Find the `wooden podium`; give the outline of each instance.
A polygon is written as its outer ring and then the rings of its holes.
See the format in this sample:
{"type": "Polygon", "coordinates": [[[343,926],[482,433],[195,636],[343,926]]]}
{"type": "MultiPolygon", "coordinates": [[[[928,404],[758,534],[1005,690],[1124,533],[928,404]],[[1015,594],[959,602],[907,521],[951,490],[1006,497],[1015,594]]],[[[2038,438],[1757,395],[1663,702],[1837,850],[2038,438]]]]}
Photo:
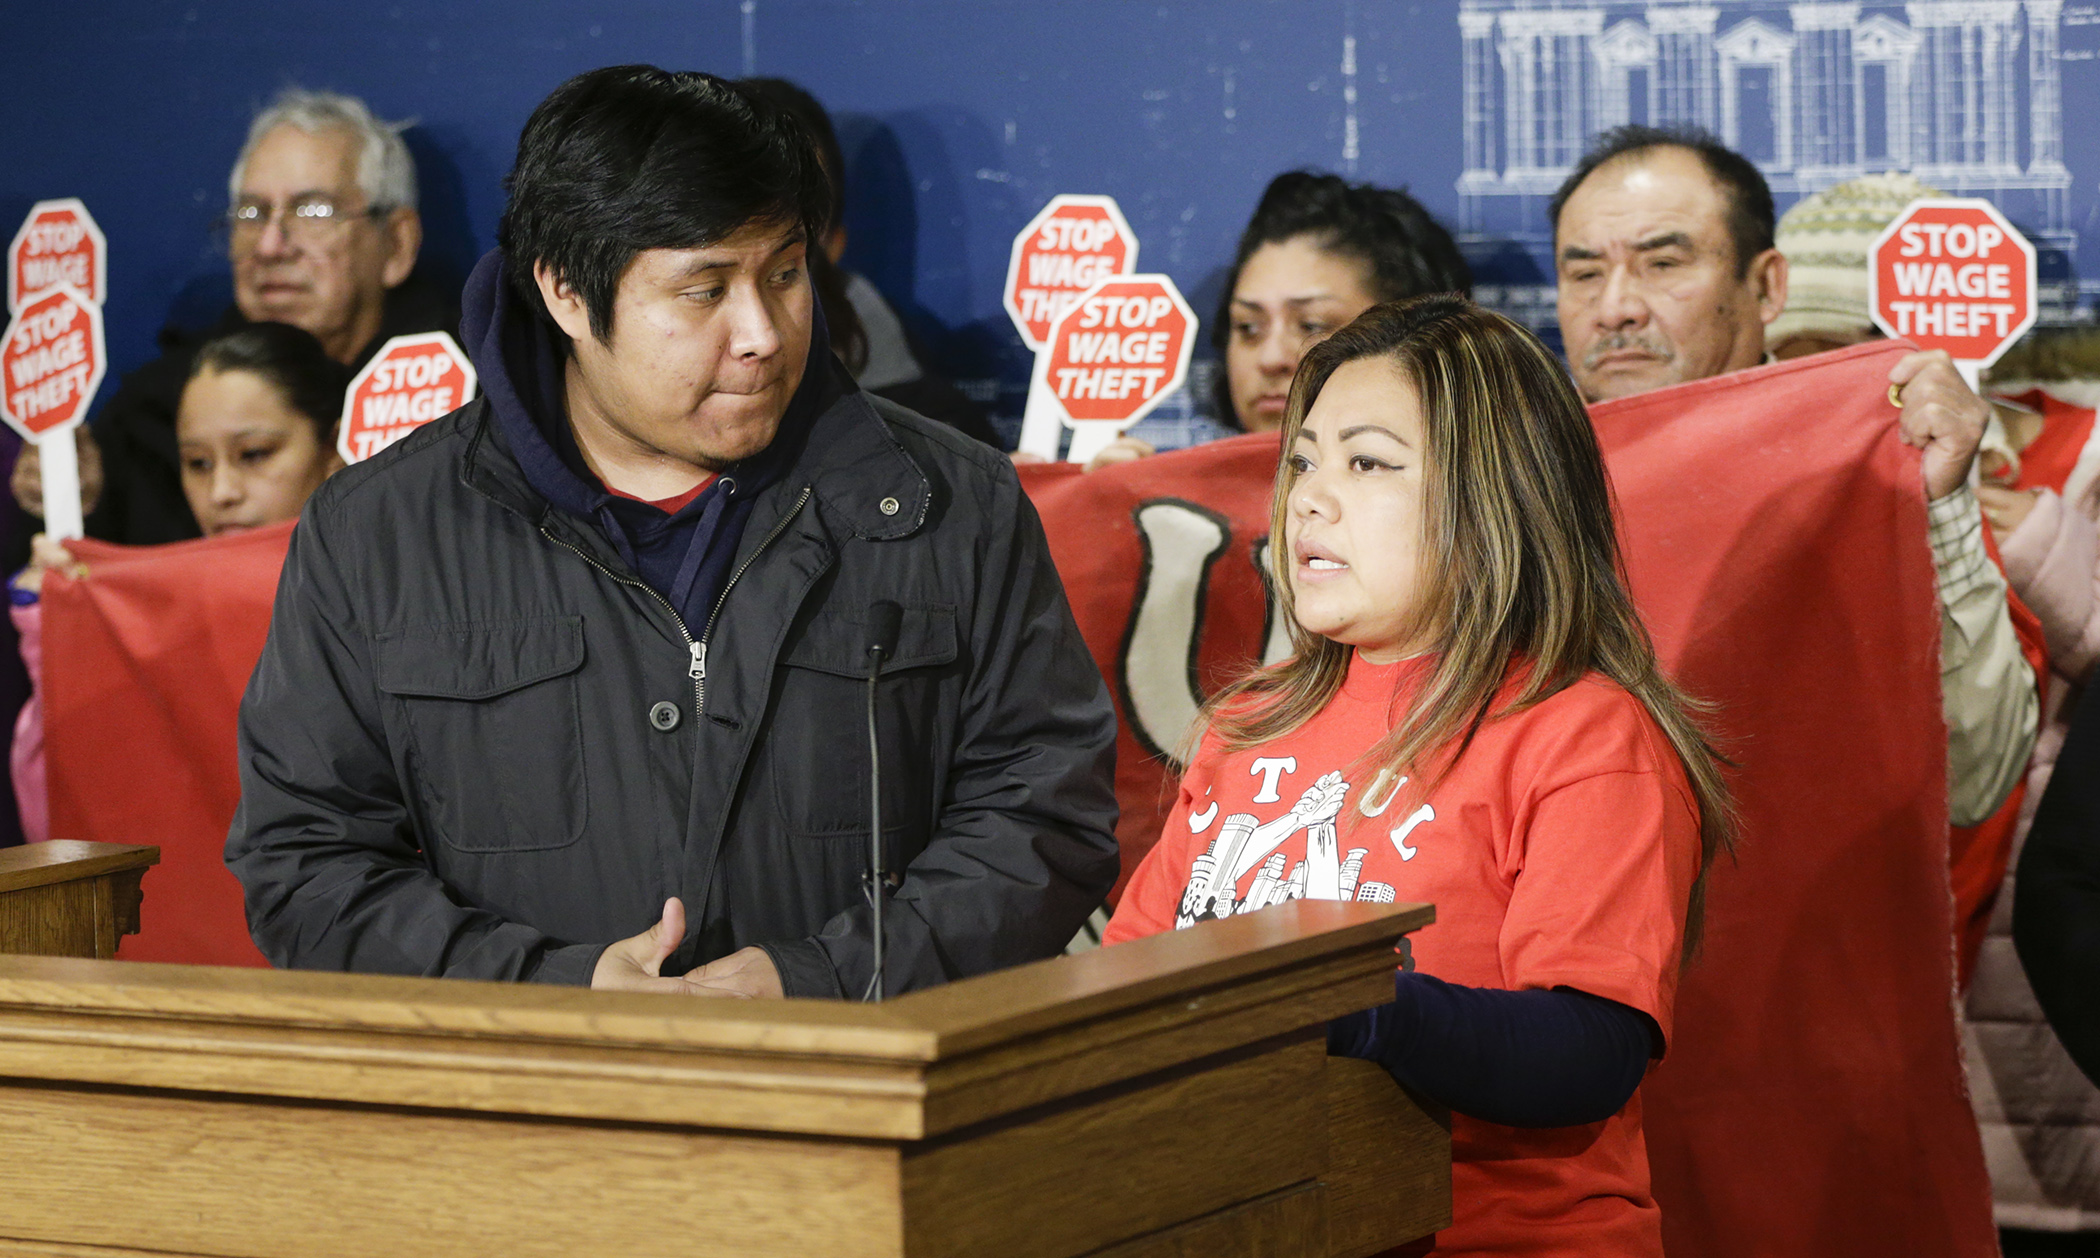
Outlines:
{"type": "Polygon", "coordinates": [[[0,956],[0,1253],[95,1258],[176,1254],[272,1258],[643,1255],[855,1258],[875,1255],[1356,1258],[1427,1234],[1449,1222],[1449,1122],[1424,1110],[1374,1065],[1325,1058],[1324,1021],[1390,999],[1395,939],[1433,920],[1429,906],[1302,901],[1109,949],[1042,962],[873,1005],[713,1000],[431,980],[186,967],[33,956],[0,956]]]}

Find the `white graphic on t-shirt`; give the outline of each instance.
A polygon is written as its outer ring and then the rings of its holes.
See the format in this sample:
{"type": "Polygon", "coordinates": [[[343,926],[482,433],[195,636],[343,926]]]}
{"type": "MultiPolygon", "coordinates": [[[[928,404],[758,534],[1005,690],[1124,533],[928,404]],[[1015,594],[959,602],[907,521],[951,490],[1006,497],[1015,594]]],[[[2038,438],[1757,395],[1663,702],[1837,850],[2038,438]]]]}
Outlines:
{"type": "Polygon", "coordinates": [[[1416,810],[1399,826],[1390,831],[1389,835],[1403,861],[1412,860],[1418,853],[1418,848],[1407,845],[1406,838],[1419,826],[1435,819],[1434,808],[1425,803],[1416,810]]]}
{"type": "Polygon", "coordinates": [[[1192,833],[1199,834],[1207,830],[1216,818],[1219,811],[1219,802],[1213,801],[1208,808],[1199,813],[1190,813],[1188,821],[1192,833]]]}
{"type": "Polygon", "coordinates": [[[1280,802],[1277,781],[1281,774],[1297,772],[1298,765],[1295,757],[1259,758],[1253,761],[1250,775],[1265,775],[1265,780],[1259,792],[1252,797],[1251,802],[1258,803],[1280,802]]]}
{"type": "MultiPolygon", "coordinates": [[[[1213,841],[1193,865],[1177,912],[1176,927],[1247,912],[1291,899],[1374,900],[1391,903],[1395,893],[1388,883],[1358,883],[1369,848],[1340,850],[1336,822],[1350,788],[1338,770],[1322,775],[1285,814],[1265,823],[1249,812],[1225,816],[1213,841]],[[1292,863],[1280,848],[1301,830],[1306,832],[1305,858],[1292,863]],[[1250,872],[1255,873],[1244,900],[1235,899],[1238,884],[1250,872]]],[[[1425,806],[1394,832],[1395,842],[1435,815],[1425,806]]],[[[1218,804],[1214,802],[1198,826],[1196,816],[1191,817],[1192,832],[1206,830],[1218,804]]],[[[1415,850],[1403,847],[1403,860],[1415,850]]]]}
{"type": "Polygon", "coordinates": [[[1409,780],[1405,775],[1394,781],[1394,771],[1388,766],[1380,769],[1371,786],[1358,800],[1359,813],[1367,817],[1376,817],[1382,814],[1397,795],[1399,788],[1409,780]],[[1384,797],[1378,798],[1382,789],[1384,797]],[[1378,802],[1373,804],[1374,797],[1378,802]]]}

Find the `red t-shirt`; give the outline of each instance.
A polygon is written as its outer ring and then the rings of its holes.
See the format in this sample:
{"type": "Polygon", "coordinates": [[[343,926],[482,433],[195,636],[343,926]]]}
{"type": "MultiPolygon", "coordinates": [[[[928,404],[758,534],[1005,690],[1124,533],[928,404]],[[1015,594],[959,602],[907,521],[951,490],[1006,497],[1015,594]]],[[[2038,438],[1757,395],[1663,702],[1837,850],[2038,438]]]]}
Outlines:
{"type": "Polygon", "coordinates": [[[607,491],[618,497],[649,504],[668,514],[673,515],[693,501],[717,478],[717,474],[709,474],[687,492],[664,499],[656,500],[644,499],[607,485],[607,491]]]}
{"type": "MultiPolygon", "coordinates": [[[[1419,657],[1384,667],[1355,661],[1338,696],[1307,726],[1269,745],[1223,755],[1208,736],[1187,773],[1161,839],[1135,872],[1104,937],[1111,944],[1300,897],[1432,903],[1438,920],[1412,937],[1417,968],[1451,983],[1498,989],[1575,988],[1644,1011],[1668,1036],[1689,895],[1699,861],[1697,810],[1674,750],[1640,701],[1594,674],[1526,710],[1487,721],[1460,762],[1426,800],[1373,778],[1361,759],[1389,730],[1431,663],[1419,657]]],[[[1453,1116],[1453,1224],[1437,1237],[1435,1253],[1661,1255],[1661,1235],[1636,1094],[1613,1118],[1582,1128],[1525,1130],[1453,1116]]]]}

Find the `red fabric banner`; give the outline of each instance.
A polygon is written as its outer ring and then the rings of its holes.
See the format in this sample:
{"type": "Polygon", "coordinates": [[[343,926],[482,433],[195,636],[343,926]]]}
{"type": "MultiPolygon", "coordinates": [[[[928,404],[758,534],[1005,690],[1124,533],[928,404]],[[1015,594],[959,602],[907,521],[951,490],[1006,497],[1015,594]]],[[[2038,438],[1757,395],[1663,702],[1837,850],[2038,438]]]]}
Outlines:
{"type": "Polygon", "coordinates": [[[215,538],[153,547],[127,547],[86,540],[67,543],[89,574],[77,582],[53,571],[43,585],[43,704],[52,837],[105,842],[157,844],[163,860],[145,876],[140,933],[121,941],[118,958],[201,964],[260,966],[267,964],[248,936],[240,885],[223,864],[223,848],[239,797],[235,734],[238,704],[266,638],[275,590],[293,526],[289,523],[215,538]]]}
{"type": "MultiPolygon", "coordinates": [[[[1670,1253],[1709,1255],[1995,1254],[1988,1186],[1957,1047],[1936,597],[1916,455],[1899,441],[1885,375],[1903,348],[1884,342],[1603,404],[1592,411],[1618,497],[1629,578],[1667,669],[1688,691],[1712,703],[1746,826],[1739,852],[1712,876],[1706,947],[1680,988],[1675,1043],[1644,1091],[1648,1137],[1670,1253]]],[[[1117,773],[1126,873],[1151,846],[1171,799],[1167,771],[1145,751],[1176,741],[1174,683],[1206,692],[1257,657],[1267,634],[1252,545],[1265,534],[1276,439],[1248,437],[1082,475],[1060,468],[1023,469],[1080,621],[1125,718],[1117,773]],[[1153,678],[1144,703],[1134,704],[1130,675],[1141,664],[1153,678]]]]}

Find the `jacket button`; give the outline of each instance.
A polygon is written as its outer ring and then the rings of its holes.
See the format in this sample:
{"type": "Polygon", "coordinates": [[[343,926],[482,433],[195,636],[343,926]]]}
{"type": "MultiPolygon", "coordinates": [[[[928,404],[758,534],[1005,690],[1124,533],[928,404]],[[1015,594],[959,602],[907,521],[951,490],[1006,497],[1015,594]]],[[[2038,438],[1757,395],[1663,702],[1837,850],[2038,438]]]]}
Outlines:
{"type": "Polygon", "coordinates": [[[666,701],[662,701],[653,705],[649,712],[649,720],[653,727],[659,731],[668,732],[675,729],[683,718],[679,705],[666,701]]]}
{"type": "Polygon", "coordinates": [[[884,497],[878,505],[879,511],[886,516],[895,516],[901,508],[899,500],[894,497],[884,497]]]}

